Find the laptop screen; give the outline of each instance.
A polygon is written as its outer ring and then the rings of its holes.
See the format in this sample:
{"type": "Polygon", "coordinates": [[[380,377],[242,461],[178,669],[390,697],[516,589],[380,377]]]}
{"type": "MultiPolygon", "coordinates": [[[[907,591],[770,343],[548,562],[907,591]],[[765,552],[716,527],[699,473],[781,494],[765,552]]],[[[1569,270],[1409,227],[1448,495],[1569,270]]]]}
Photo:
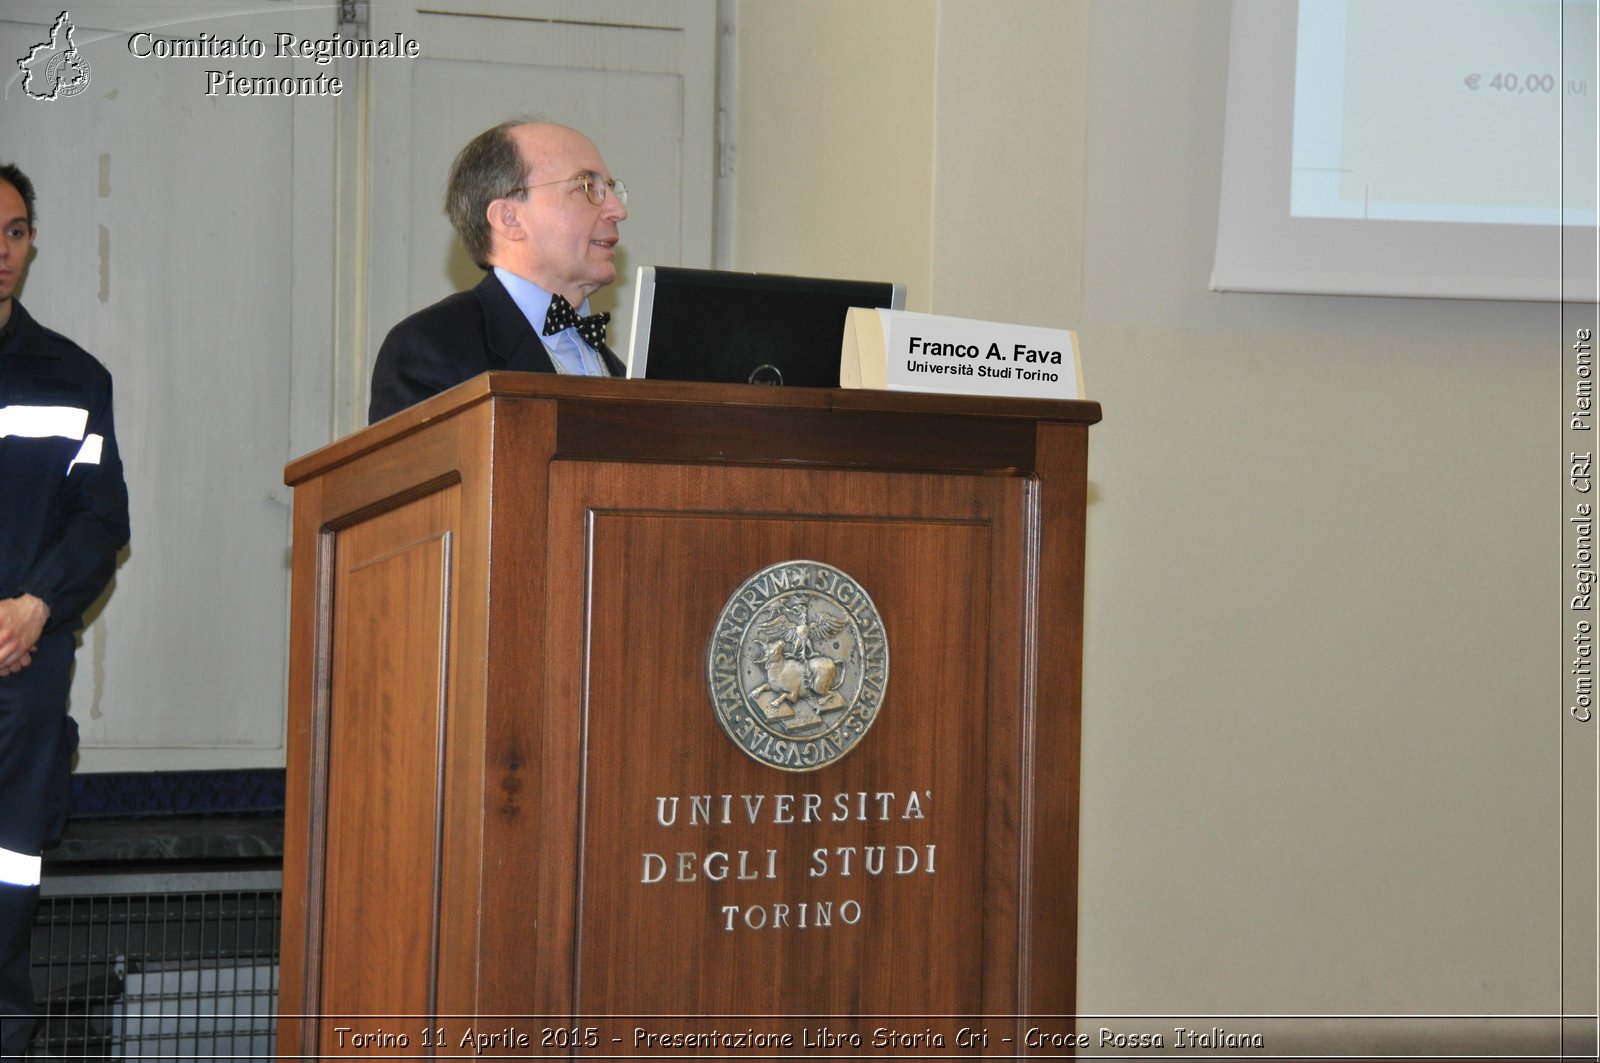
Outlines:
{"type": "Polygon", "coordinates": [[[682,381],[751,383],[809,387],[837,387],[846,313],[850,307],[904,309],[905,288],[894,284],[656,266],[639,268],[627,376],[682,381]]]}

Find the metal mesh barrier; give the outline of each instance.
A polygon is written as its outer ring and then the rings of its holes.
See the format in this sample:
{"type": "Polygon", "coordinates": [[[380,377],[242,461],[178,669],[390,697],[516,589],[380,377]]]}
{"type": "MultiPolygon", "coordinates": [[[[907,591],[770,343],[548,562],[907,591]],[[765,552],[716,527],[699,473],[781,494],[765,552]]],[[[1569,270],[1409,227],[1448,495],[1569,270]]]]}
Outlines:
{"type": "Polygon", "coordinates": [[[41,1014],[29,1055],[34,1058],[239,1060],[271,1057],[274,1050],[282,873],[276,870],[208,870],[195,872],[69,876],[44,879],[32,948],[35,995],[41,1014]]]}

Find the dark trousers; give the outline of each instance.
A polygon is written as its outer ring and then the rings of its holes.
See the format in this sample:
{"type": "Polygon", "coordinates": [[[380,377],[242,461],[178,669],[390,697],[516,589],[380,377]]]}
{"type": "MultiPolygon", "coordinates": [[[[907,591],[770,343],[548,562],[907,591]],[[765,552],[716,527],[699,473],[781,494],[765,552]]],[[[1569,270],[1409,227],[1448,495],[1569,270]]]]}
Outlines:
{"type": "MultiPolygon", "coordinates": [[[[0,851],[0,866],[14,868],[41,854],[45,845],[59,838],[70,803],[70,764],[76,745],[76,726],[66,712],[75,640],[71,631],[56,631],[43,637],[28,668],[0,679],[0,851]]],[[[22,1056],[33,1025],[34,1003],[30,967],[30,942],[39,893],[37,879],[25,874],[12,874],[23,881],[0,881],[0,1051],[7,1057],[22,1056]]]]}
{"type": "Polygon", "coordinates": [[[30,970],[30,942],[39,892],[37,887],[22,887],[0,884],[0,1059],[23,1059],[35,1022],[33,1014],[35,1009],[30,970]]]}

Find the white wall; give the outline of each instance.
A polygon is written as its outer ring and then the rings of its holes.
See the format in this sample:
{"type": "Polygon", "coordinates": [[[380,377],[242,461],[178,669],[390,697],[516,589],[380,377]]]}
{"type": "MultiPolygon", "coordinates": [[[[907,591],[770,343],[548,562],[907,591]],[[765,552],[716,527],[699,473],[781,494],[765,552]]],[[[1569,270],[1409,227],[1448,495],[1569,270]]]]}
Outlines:
{"type": "Polygon", "coordinates": [[[929,295],[933,143],[935,5],[922,0],[808,0],[803,5],[782,0],[746,0],[735,9],[737,67],[734,203],[720,213],[733,219],[734,262],[720,265],[741,270],[896,282],[908,286],[907,309],[926,310],[929,295]]]}
{"type": "MultiPolygon", "coordinates": [[[[249,0],[210,0],[206,5],[94,0],[72,5],[73,41],[92,74],[82,94],[54,100],[29,99],[14,61],[50,38],[60,4],[13,0],[0,13],[0,50],[13,70],[0,79],[0,159],[17,163],[36,185],[39,239],[20,300],[40,322],[69,336],[104,362],[114,377],[117,432],[130,492],[131,539],[107,599],[87,613],[69,705],[82,734],[80,771],[188,770],[282,765],[283,751],[290,497],[282,482],[283,465],[296,453],[327,438],[331,267],[325,236],[332,224],[333,112],[319,101],[207,98],[205,60],[138,59],[126,46],[131,31],[148,26],[163,34],[211,32],[220,36],[331,33],[335,22],[327,7],[264,7],[249,0]]],[[[237,64],[246,76],[287,73],[290,64],[253,59],[237,64]]]]}
{"type": "MultiPolygon", "coordinates": [[[[842,32],[825,26],[832,6],[745,0],[738,9],[740,42],[840,36],[854,52],[895,53],[884,65],[854,65],[833,95],[909,95],[903,124],[933,123],[930,286],[910,293],[934,311],[1079,329],[1088,389],[1106,415],[1091,435],[1080,896],[1080,1013],[1546,1013],[1559,1010],[1560,624],[1555,604],[1561,331],[1558,309],[1543,305],[1212,294],[1207,288],[1218,201],[1229,13],[1227,0],[949,0],[911,5],[909,32],[864,17],[842,32]]],[[[797,89],[793,68],[740,62],[739,184],[780,164],[798,188],[839,172],[895,165],[869,138],[808,138],[802,154],[753,134],[778,123],[776,100],[797,89]]],[[[856,228],[826,208],[783,219],[781,247],[741,230],[734,266],[844,268],[865,254],[856,228]]],[[[1404,1025],[1372,1020],[1341,1031],[1341,1047],[1397,1050],[1464,1034],[1459,1021],[1422,1040],[1404,1025]]],[[[1489,1046],[1498,1032],[1470,1025],[1469,1041],[1489,1046]]]]}
{"type": "Polygon", "coordinates": [[[1170,1010],[1517,1013],[1557,1008],[1559,677],[1544,651],[1560,640],[1549,588],[1556,521],[1550,465],[1560,364],[1541,355],[1560,334],[1557,311],[1543,305],[1228,295],[1206,291],[1215,227],[1226,62],[1228,4],[1122,2],[1090,6],[1081,337],[1107,420],[1094,439],[1087,634],[1081,971],[1085,1011],[1142,1005],[1170,1010]]]}

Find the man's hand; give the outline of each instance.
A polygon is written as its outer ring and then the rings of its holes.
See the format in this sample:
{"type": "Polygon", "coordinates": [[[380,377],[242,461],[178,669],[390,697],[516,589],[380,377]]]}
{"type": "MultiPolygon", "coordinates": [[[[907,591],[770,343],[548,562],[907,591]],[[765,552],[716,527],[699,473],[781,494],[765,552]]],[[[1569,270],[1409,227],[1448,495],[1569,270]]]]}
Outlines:
{"type": "Polygon", "coordinates": [[[16,673],[31,664],[32,655],[49,615],[49,608],[43,601],[29,593],[13,598],[0,600],[0,677],[16,673]]]}

